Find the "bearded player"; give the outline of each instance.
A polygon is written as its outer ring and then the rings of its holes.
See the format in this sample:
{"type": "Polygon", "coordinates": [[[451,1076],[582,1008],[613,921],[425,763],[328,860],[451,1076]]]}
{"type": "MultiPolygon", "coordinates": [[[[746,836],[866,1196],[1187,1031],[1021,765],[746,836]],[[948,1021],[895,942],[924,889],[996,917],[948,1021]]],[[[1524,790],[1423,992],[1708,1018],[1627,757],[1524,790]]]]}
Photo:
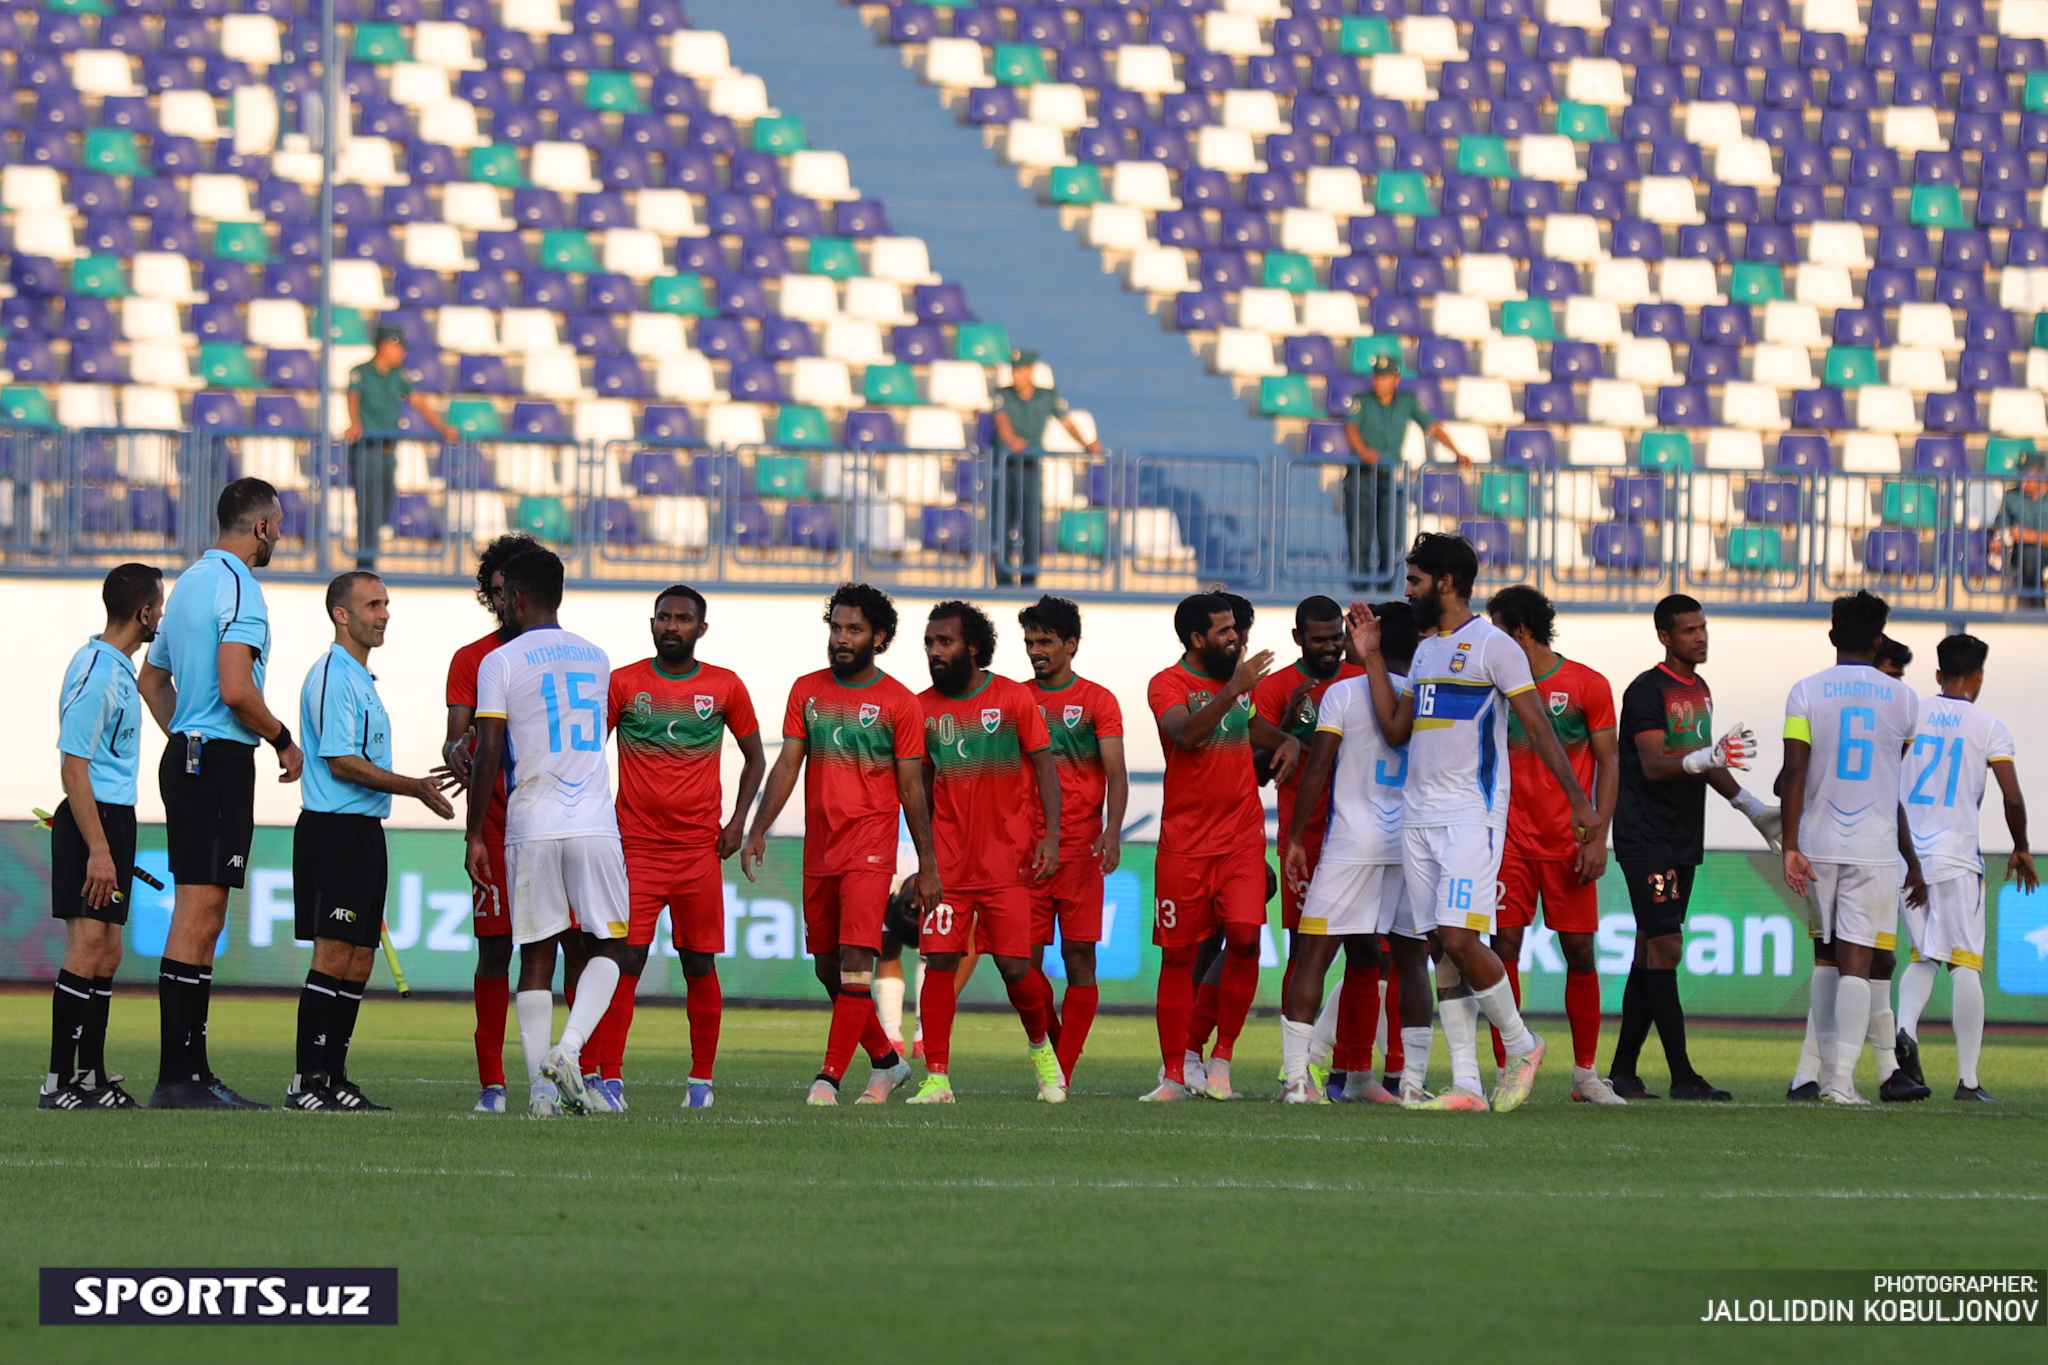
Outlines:
{"type": "MultiPolygon", "coordinates": [[[[1315,738],[1319,705],[1335,681],[1360,675],[1364,670],[1345,657],[1348,642],[1343,609],[1331,597],[1316,595],[1297,604],[1293,638],[1301,653],[1293,664],[1262,679],[1251,694],[1255,715],[1296,738],[1305,755],[1315,738]]],[[[1313,803],[1303,826],[1305,869],[1299,879],[1283,874],[1280,879],[1282,926],[1289,936],[1288,958],[1282,984],[1282,1000],[1286,1000],[1299,955],[1298,933],[1304,895],[1321,853],[1330,813],[1327,794],[1313,803]]],[[[1337,1050],[1347,1060],[1355,1049],[1358,1032],[1377,1009],[1379,966],[1377,940],[1362,935],[1346,946],[1346,980],[1355,990],[1351,1008],[1340,1007],[1337,1050]]],[[[1276,784],[1279,850],[1283,858],[1303,776],[1300,768],[1285,781],[1276,784]]]]}
{"type": "Polygon", "coordinates": [[[592,1042],[603,1087],[618,1109],[624,1110],[622,1059],[634,1013],[635,996],[662,909],[667,909],[686,984],[691,1054],[685,1108],[710,1108],[723,998],[714,962],[726,949],[722,861],[737,851],[766,766],[751,696],[736,673],[696,659],[695,649],[709,628],[705,598],[695,589],[679,583],[660,592],[650,624],[656,655],[612,672],[607,713],[618,743],[619,787],[617,810],[630,890],[630,920],[620,986],[592,1042]],[[744,759],[732,816],[722,820],[721,755],[726,732],[730,732],[744,759]]]}
{"type": "Polygon", "coordinates": [[[1034,677],[1029,685],[1045,722],[1060,783],[1061,819],[1058,872],[1049,880],[1033,883],[1033,962],[1038,965],[1057,934],[1067,985],[1056,1017],[1055,1048],[1064,1082],[1069,1087],[1097,1010],[1096,951],[1103,934],[1104,882],[1119,864],[1121,832],[1129,790],[1120,706],[1111,691],[1077,674],[1072,664],[1081,644],[1081,612],[1073,601],[1048,595],[1018,613],[1034,677]]]}
{"type": "Polygon", "coordinates": [[[933,686],[919,695],[926,731],[924,775],[945,898],[924,912],[918,946],[927,968],[919,999],[928,1074],[910,1104],[954,1103],[949,1073],[951,1028],[958,991],[954,975],[970,942],[993,960],[1024,1028],[1040,1101],[1064,1102],[1064,1081],[1052,1042],[1053,1000],[1049,983],[1031,958],[1033,889],[1057,877],[1060,839],[1060,784],[1044,721],[1028,688],[988,671],[997,640],[990,618],[969,603],[949,599],[931,609],[923,642],[933,686]]]}
{"type": "Polygon", "coordinates": [[[883,1029],[874,1007],[872,985],[895,868],[899,811],[917,851],[917,895],[927,912],[942,900],[922,775],[924,756],[924,718],[915,697],[874,662],[894,642],[899,617],[892,599],[869,584],[842,583],[827,602],[828,668],[800,678],[793,684],[785,712],[782,749],[771,770],[742,855],[742,869],[752,882],[766,855],[767,832],[794,791],[800,769],[805,782],[804,911],[807,948],[833,1008],[824,1063],[806,1097],[811,1106],[833,1106],[856,1045],[864,1047],[873,1063],[869,1083],[855,1103],[881,1103],[912,1074],[883,1029]]]}
{"type": "MultiPolygon", "coordinates": [[[[1155,1009],[1164,1072],[1157,1088],[1140,1098],[1157,1102],[1190,1098],[1185,1072],[1196,950],[1219,930],[1226,941],[1219,994],[1218,1037],[1234,1037],[1241,1030],[1256,990],[1260,933],[1265,922],[1266,876],[1264,817],[1252,755],[1253,744],[1274,753],[1274,779],[1285,783],[1300,760],[1300,742],[1253,714],[1250,692],[1273,666],[1270,650],[1243,660],[1236,610],[1220,593],[1197,593],[1178,604],[1173,623],[1184,654],[1150,681],[1147,700],[1158,724],[1166,768],[1155,882],[1154,942],[1163,950],[1155,1009]]],[[[1214,1099],[1232,1098],[1228,1058],[1216,1057],[1207,1066],[1204,1091],[1214,1099]]]]}
{"type": "MultiPolygon", "coordinates": [[[[474,1035],[480,1090],[475,1112],[503,1113],[507,1107],[503,1053],[510,998],[509,975],[512,952],[512,926],[504,838],[507,790],[502,776],[490,794],[483,829],[489,856],[490,881],[473,883],[473,931],[479,955],[472,987],[476,1022],[474,1035]]],[[[503,592],[503,566],[524,551],[541,548],[538,541],[525,534],[509,534],[492,541],[480,554],[476,578],[476,597],[498,622],[492,631],[456,651],[450,663],[446,686],[447,726],[443,755],[446,766],[467,788],[476,742],[475,718],[478,670],[484,658],[519,633],[506,614],[503,592]]],[[[571,981],[581,961],[580,943],[567,948],[571,981]]],[[[478,794],[469,789],[467,799],[474,803],[478,794]]]]}
{"type": "MultiPolygon", "coordinates": [[[[1571,1096],[1574,1101],[1613,1105],[1626,1103],[1595,1070],[1600,1026],[1600,992],[1593,949],[1599,921],[1598,881],[1606,866],[1606,846],[1579,848],[1564,795],[1538,759],[1517,713],[1509,716],[1508,743],[1513,789],[1501,875],[1501,904],[1493,944],[1520,1005],[1519,966],[1525,932],[1534,922],[1540,898],[1544,926],[1555,934],[1566,965],[1565,1006],[1571,1033],[1574,1062],[1571,1096]]],[[[1603,826],[1612,821],[1618,795],[1617,719],[1610,685],[1601,674],[1555,651],[1555,609],[1535,587],[1517,584],[1494,595],[1486,605],[1491,621],[1523,650],[1550,726],[1569,759],[1582,790],[1594,794],[1595,810],[1603,826]]],[[[1497,1068],[1506,1062],[1497,1031],[1493,1039],[1497,1068]]]]}

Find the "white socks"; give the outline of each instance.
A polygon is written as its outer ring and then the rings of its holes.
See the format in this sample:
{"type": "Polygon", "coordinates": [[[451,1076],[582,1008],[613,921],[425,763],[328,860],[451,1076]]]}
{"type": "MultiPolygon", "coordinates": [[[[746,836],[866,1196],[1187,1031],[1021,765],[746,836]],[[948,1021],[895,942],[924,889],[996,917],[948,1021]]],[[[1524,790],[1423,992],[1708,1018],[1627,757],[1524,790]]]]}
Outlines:
{"type": "Polygon", "coordinates": [[[1434,1032],[1430,1027],[1403,1027],[1400,1032],[1404,1050],[1404,1063],[1400,1079],[1401,1088],[1404,1093],[1411,1091],[1419,1092],[1424,1088],[1430,1063],[1434,1032]]]}
{"type": "Polygon", "coordinates": [[[1534,1049],[1535,1041],[1522,1020],[1508,979],[1504,976],[1492,987],[1475,993],[1475,1000],[1501,1036],[1505,1056],[1514,1057],[1526,1055],[1534,1049]]]}
{"type": "Polygon", "coordinates": [[[1474,995],[1468,994],[1440,1000],[1439,1010],[1450,1056],[1453,1084],[1479,1096],[1485,1093],[1479,1071],[1476,1042],[1480,1002],[1474,995]]]}
{"type": "Polygon", "coordinates": [[[875,1008],[880,1022],[890,1041],[900,1046],[903,1042],[901,1026],[906,984],[903,978],[895,976],[882,976],[878,972],[871,985],[875,1008]]]}
{"type": "Polygon", "coordinates": [[[1951,974],[1953,1027],[1957,1051],[1959,1079],[1964,1086],[1974,1088],[1978,1085],[1977,1069],[1982,1047],[1985,1011],[1983,990],[1980,971],[1951,965],[1951,974]]]}
{"type": "Polygon", "coordinates": [[[1810,981],[1810,1005],[1800,1059],[1793,1083],[1794,1088],[1809,1082],[1819,1082],[1831,1061],[1834,1011],[1840,970],[1832,964],[1816,963],[1810,981]]]}
{"type": "Polygon", "coordinates": [[[1934,962],[1922,960],[1912,962],[1906,967],[1900,981],[1897,1010],[1898,1028],[1917,1041],[1920,1018],[1932,994],[1938,975],[1938,967],[1934,962]]]}
{"type": "Polygon", "coordinates": [[[1830,1085],[1845,1093],[1854,1089],[1854,1075],[1869,1025],[1871,984],[1867,978],[1844,975],[1839,978],[1833,1015],[1835,1037],[1830,1078],[1822,1083],[1825,1090],[1830,1085]]]}
{"type": "Polygon", "coordinates": [[[1284,1018],[1281,1019],[1281,1046],[1284,1078],[1288,1085],[1306,1085],[1308,1081],[1308,1063],[1313,1025],[1284,1018]]]}
{"type": "Polygon", "coordinates": [[[577,984],[577,997],[564,1028],[559,1044],[564,1050],[580,1058],[581,1047],[605,1015],[620,979],[618,964],[610,958],[593,955],[586,964],[577,984]]]}
{"type": "Polygon", "coordinates": [[[552,1028],[553,995],[551,990],[519,990],[514,998],[521,1044],[532,1094],[541,1094],[546,1083],[540,1078],[540,1067],[550,1047],[552,1028]]]}
{"type": "Polygon", "coordinates": [[[1394,1029],[1398,1028],[1398,1020],[1390,1019],[1387,1010],[1387,985],[1394,968],[1391,957],[1385,960],[1382,970],[1380,992],[1374,1007],[1378,1010],[1377,1027],[1374,1035],[1382,1060],[1382,1071],[1389,1041],[1394,1037],[1394,1029]]]}
{"type": "Polygon", "coordinates": [[[1314,1064],[1328,1068],[1334,1055],[1338,1016],[1343,990],[1343,984],[1341,976],[1335,987],[1326,992],[1326,998],[1314,1024],[1308,1050],[1308,1060],[1314,1064]]]}
{"type": "Polygon", "coordinates": [[[1868,1038],[1877,1063],[1879,1084],[1883,1084],[1897,1071],[1896,1048],[1896,1027],[1893,1014],[1889,1006],[1889,982],[1873,982],[1871,1007],[1869,1018],[1868,1038]]]}

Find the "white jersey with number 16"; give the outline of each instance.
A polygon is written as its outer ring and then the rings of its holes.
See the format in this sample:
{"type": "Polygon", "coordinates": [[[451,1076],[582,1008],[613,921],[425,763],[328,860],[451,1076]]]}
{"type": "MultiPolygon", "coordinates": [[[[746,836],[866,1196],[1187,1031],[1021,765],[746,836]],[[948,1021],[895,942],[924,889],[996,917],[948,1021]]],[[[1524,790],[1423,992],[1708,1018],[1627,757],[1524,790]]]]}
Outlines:
{"type": "Polygon", "coordinates": [[[1804,806],[1798,830],[1798,846],[1811,862],[1893,866],[1898,862],[1897,821],[1903,748],[1912,740],[1918,716],[1918,699],[1912,688],[1866,664],[1839,664],[1795,683],[1787,699],[1784,738],[1807,741],[1811,749],[1804,785],[1804,806]]]}
{"type": "Polygon", "coordinates": [[[603,649],[557,626],[532,629],[487,655],[479,668],[476,716],[504,718],[506,725],[507,843],[596,835],[617,836],[617,824],[604,752],[610,663],[603,649]]]}

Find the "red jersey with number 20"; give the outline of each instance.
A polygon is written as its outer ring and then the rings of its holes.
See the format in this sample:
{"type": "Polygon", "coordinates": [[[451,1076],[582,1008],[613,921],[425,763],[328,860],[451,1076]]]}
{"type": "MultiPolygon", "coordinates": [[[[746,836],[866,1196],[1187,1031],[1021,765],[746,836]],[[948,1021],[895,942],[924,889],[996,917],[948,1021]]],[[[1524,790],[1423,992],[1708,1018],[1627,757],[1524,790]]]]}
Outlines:
{"type": "MultiPolygon", "coordinates": [[[[1264,810],[1258,795],[1249,731],[1253,710],[1250,694],[1238,697],[1208,737],[1192,751],[1180,749],[1160,726],[1160,742],[1165,755],[1164,794],[1158,847],[1161,854],[1198,858],[1251,851],[1264,856],[1264,810]]],[[[1153,677],[1148,688],[1148,705],[1157,720],[1176,705],[1193,715],[1209,703],[1221,690],[1225,682],[1199,674],[1179,661],[1153,677]]]]}
{"type": "Polygon", "coordinates": [[[991,674],[979,689],[955,699],[931,687],[917,696],[924,715],[926,759],[933,767],[933,837],[942,881],[949,891],[1009,887],[1028,882],[1033,844],[1045,824],[1034,773],[1025,756],[1048,748],[1050,736],[1031,693],[1014,680],[991,674]]]}
{"type": "Polygon", "coordinates": [[[736,738],[755,734],[759,727],[749,694],[740,678],[729,670],[698,661],[686,675],[671,675],[650,657],[611,673],[609,692],[609,723],[617,738],[619,761],[618,821],[624,845],[698,849],[714,847],[723,822],[721,763],[724,733],[728,728],[736,738]]]}
{"type": "MultiPolygon", "coordinates": [[[[1575,859],[1578,849],[1569,802],[1557,781],[1534,750],[1513,709],[1507,717],[1511,777],[1506,852],[1511,856],[1540,862],[1575,859]]],[[[1595,799],[1595,765],[1590,741],[1592,734],[1615,729],[1617,722],[1611,688],[1606,678],[1587,666],[1562,657],[1552,673],[1535,679],[1536,694],[1588,800],[1595,799]]]]}
{"type": "Polygon", "coordinates": [[[804,868],[806,875],[829,875],[852,871],[895,869],[899,804],[896,762],[924,757],[923,717],[915,697],[886,673],[861,686],[841,685],[829,668],[799,678],[790,691],[782,734],[806,741],[804,868]]]}
{"type": "MultiPolygon", "coordinates": [[[[452,656],[446,686],[446,705],[468,707],[473,713],[477,704],[477,679],[482,660],[506,642],[495,631],[462,647],[452,656]]],[[[503,766],[485,818],[484,834],[487,844],[503,845],[507,795],[505,770],[503,766]]]]}

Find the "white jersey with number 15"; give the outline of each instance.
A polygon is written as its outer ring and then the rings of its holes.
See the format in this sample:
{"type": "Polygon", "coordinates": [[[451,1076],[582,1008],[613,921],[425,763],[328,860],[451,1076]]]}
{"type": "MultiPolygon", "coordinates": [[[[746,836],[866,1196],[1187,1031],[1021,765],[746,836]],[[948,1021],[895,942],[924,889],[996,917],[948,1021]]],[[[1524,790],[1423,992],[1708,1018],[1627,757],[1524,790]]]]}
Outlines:
{"type": "Polygon", "coordinates": [[[531,629],[486,656],[478,671],[476,716],[503,718],[506,724],[507,843],[596,835],[617,836],[617,824],[604,752],[610,666],[607,654],[594,644],[557,626],[531,629]]]}

